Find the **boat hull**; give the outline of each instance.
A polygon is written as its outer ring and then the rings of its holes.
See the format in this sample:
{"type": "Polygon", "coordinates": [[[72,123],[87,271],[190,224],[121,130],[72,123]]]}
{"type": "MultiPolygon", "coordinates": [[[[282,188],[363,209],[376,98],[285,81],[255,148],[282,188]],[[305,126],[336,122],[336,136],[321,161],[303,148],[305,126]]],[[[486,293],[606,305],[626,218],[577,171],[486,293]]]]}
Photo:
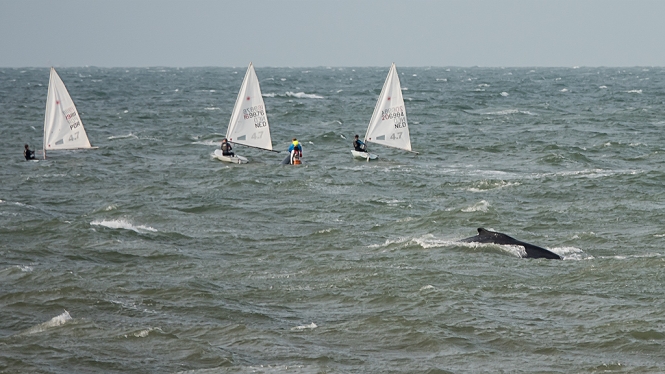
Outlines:
{"type": "Polygon", "coordinates": [[[378,159],[378,155],[370,153],[365,152],[361,152],[353,150],[351,150],[351,152],[354,158],[359,158],[369,160],[374,160],[378,159]]]}
{"type": "Polygon", "coordinates": [[[236,156],[227,156],[223,155],[221,149],[216,149],[212,156],[217,159],[221,161],[230,163],[243,164],[248,163],[248,159],[242,156],[234,155],[236,156]]]}

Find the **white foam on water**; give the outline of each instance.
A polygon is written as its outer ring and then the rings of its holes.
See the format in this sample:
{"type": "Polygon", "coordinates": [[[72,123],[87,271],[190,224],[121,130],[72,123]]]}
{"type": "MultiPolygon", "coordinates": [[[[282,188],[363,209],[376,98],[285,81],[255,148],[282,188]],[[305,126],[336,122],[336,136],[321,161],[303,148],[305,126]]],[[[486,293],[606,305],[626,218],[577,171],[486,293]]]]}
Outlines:
{"type": "Polygon", "coordinates": [[[608,87],[604,85],[598,87],[601,89],[607,89],[608,87]]]}
{"type": "Polygon", "coordinates": [[[294,327],[291,328],[292,331],[299,331],[308,330],[312,330],[318,327],[314,322],[311,323],[307,325],[301,325],[294,327]]]}
{"type": "Polygon", "coordinates": [[[564,88],[559,91],[561,92],[568,92],[568,89],[566,88],[564,88]]]}
{"type": "Polygon", "coordinates": [[[522,257],[526,255],[525,247],[514,245],[503,245],[492,243],[465,242],[457,242],[456,245],[462,246],[475,249],[480,248],[489,248],[498,249],[502,251],[512,255],[516,257],[522,257]]]}
{"type": "Polygon", "coordinates": [[[405,202],[403,200],[393,199],[388,200],[386,199],[378,199],[377,201],[388,205],[391,206],[395,206],[400,203],[401,203],[405,202]]]}
{"type": "Polygon", "coordinates": [[[536,115],[538,115],[529,111],[523,111],[516,109],[506,109],[504,110],[497,111],[491,112],[486,112],[482,114],[487,115],[506,115],[519,114],[536,115]]]}
{"type": "Polygon", "coordinates": [[[504,91],[505,92],[501,92],[501,96],[506,97],[510,95],[508,93],[504,91]]]}
{"type": "Polygon", "coordinates": [[[420,291],[431,290],[435,289],[435,287],[431,285],[427,285],[422,287],[418,290],[420,291]]]}
{"type": "Polygon", "coordinates": [[[401,244],[411,240],[409,239],[411,238],[403,237],[399,237],[401,238],[393,239],[388,239],[382,244],[373,244],[368,246],[368,248],[372,248],[370,249],[377,248],[386,247],[392,244],[401,244]]]}
{"type": "Polygon", "coordinates": [[[217,107],[207,107],[203,109],[206,110],[211,110],[209,111],[217,110],[221,110],[221,108],[217,107]]]}
{"type": "Polygon", "coordinates": [[[209,146],[217,146],[219,145],[219,141],[211,140],[208,140],[204,141],[197,141],[190,143],[193,144],[197,144],[209,146]]]}
{"type": "Polygon", "coordinates": [[[454,245],[458,244],[456,241],[452,240],[438,238],[431,234],[427,234],[419,238],[415,238],[411,240],[413,242],[417,244],[423,248],[423,249],[438,248],[454,245]]]}
{"type": "Polygon", "coordinates": [[[24,265],[16,265],[15,267],[21,271],[22,272],[32,272],[34,268],[32,266],[24,265]]]}
{"type": "Polygon", "coordinates": [[[548,250],[561,256],[565,260],[583,260],[593,258],[593,257],[586,254],[580,249],[575,247],[554,247],[552,248],[547,248],[548,250]]]}
{"type": "Polygon", "coordinates": [[[641,89],[639,90],[631,90],[625,92],[627,93],[635,93],[642,94],[643,91],[641,89]]]}
{"type": "Polygon", "coordinates": [[[518,182],[510,182],[502,181],[494,182],[482,181],[480,184],[480,188],[474,187],[467,188],[466,191],[473,192],[485,192],[491,190],[500,189],[508,187],[519,186],[522,184],[518,182]]]}
{"type": "Polygon", "coordinates": [[[121,135],[111,136],[106,139],[112,140],[117,139],[133,138],[137,139],[139,138],[135,135],[131,133],[125,135],[121,135]]]}
{"type": "MultiPolygon", "coordinates": [[[[162,331],[162,329],[158,327],[154,328],[150,328],[138,331],[134,333],[132,333],[131,336],[139,338],[144,338],[149,336],[150,332],[155,331],[162,331]]],[[[127,338],[131,335],[127,334],[123,337],[127,338]]]]}
{"type": "Polygon", "coordinates": [[[464,212],[478,212],[478,211],[482,212],[486,212],[489,210],[490,204],[485,200],[481,200],[481,201],[477,203],[472,206],[466,208],[462,208],[461,211],[464,212]]]}
{"type": "Polygon", "coordinates": [[[447,82],[448,81],[447,78],[436,78],[436,82],[437,81],[447,82]]]}
{"type": "Polygon", "coordinates": [[[298,92],[296,93],[289,91],[287,93],[286,91],[286,96],[299,98],[318,99],[323,99],[324,97],[319,95],[313,94],[307,94],[303,92],[298,92]]]}
{"type": "Polygon", "coordinates": [[[54,317],[48,321],[30,328],[21,334],[22,335],[39,333],[51,328],[61,326],[68,322],[73,319],[72,318],[67,310],[64,310],[64,312],[58,316],[54,317]]]}
{"type": "Polygon", "coordinates": [[[274,93],[265,93],[261,95],[264,97],[269,97],[271,98],[276,96],[276,94],[274,93]]]}
{"type": "Polygon", "coordinates": [[[96,220],[89,223],[94,226],[101,226],[113,229],[121,229],[130,230],[134,231],[138,233],[151,232],[158,232],[158,230],[148,226],[140,225],[136,226],[127,221],[123,219],[118,220],[96,220]]]}

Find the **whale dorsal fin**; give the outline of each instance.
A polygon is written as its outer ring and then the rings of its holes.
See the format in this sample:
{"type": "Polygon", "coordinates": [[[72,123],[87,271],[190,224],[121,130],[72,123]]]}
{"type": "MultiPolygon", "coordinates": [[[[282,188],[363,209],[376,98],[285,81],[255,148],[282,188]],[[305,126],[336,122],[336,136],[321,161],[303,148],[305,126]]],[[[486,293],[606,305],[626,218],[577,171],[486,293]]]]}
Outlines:
{"type": "Polygon", "coordinates": [[[483,228],[478,228],[477,230],[480,236],[481,235],[489,235],[493,233],[483,228]]]}

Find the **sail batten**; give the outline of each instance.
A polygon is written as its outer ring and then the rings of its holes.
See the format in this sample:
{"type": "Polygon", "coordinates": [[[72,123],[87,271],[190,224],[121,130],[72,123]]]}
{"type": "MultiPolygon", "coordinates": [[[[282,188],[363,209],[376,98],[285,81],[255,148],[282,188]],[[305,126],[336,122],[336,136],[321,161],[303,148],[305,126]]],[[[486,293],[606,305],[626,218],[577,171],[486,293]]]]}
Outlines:
{"type": "Polygon", "coordinates": [[[364,141],[371,142],[394,148],[412,151],[409,131],[404,102],[402,94],[401,86],[394,62],[391,67],[374,110],[368,126],[364,141]]]}
{"type": "Polygon", "coordinates": [[[53,67],[51,67],[45,114],[43,146],[44,154],[46,150],[64,150],[93,148],[90,143],[77,109],[63,82],[53,67]]]}
{"type": "Polygon", "coordinates": [[[227,130],[226,137],[229,141],[234,143],[248,146],[272,151],[272,144],[267,116],[265,106],[261,92],[259,82],[252,63],[250,63],[244,78],[240,89],[238,95],[227,130]]]}

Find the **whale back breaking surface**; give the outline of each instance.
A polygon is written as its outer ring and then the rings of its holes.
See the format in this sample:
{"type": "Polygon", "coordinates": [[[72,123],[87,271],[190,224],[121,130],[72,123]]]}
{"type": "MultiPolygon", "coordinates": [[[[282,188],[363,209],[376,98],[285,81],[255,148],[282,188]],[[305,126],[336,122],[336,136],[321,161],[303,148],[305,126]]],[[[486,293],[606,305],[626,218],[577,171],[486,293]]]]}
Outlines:
{"type": "Polygon", "coordinates": [[[502,245],[518,245],[524,247],[526,254],[523,258],[534,258],[557,259],[562,260],[561,256],[546,249],[532,244],[521,241],[499,232],[490,231],[483,228],[478,228],[478,235],[460,240],[463,242],[490,243],[502,245]]]}

